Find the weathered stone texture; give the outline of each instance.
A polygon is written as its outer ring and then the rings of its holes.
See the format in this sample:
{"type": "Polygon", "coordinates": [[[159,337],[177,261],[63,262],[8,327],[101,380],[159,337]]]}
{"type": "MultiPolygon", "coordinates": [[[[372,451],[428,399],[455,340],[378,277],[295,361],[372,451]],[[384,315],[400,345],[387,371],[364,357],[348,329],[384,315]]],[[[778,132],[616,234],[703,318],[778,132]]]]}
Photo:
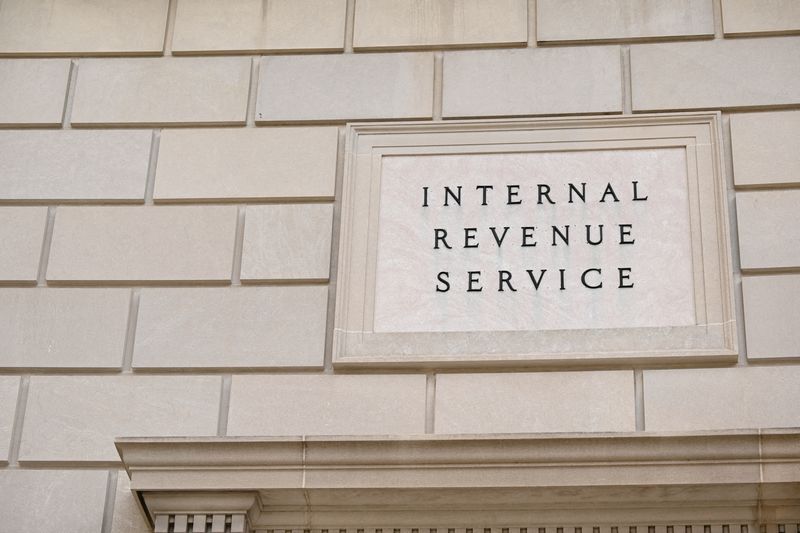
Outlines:
{"type": "Polygon", "coordinates": [[[435,432],[445,434],[476,433],[510,433],[631,431],[635,429],[633,374],[629,371],[595,372],[512,373],[492,374],[441,374],[436,376],[436,389],[435,432]]]}
{"type": "Polygon", "coordinates": [[[47,219],[47,207],[9,207],[0,207],[0,257],[0,281],[36,282],[47,219]]]}
{"type": "Polygon", "coordinates": [[[334,198],[338,135],[338,129],[334,127],[282,127],[278,128],[208,129],[186,129],[164,130],[161,135],[154,193],[156,201],[200,199],[259,199],[334,198]]]}
{"type": "Polygon", "coordinates": [[[443,116],[448,117],[491,116],[577,113],[609,113],[622,111],[620,52],[618,46],[575,47],[574,48],[445,52],[443,82],[443,116]]]}
{"type": "Polygon", "coordinates": [[[423,0],[361,0],[355,3],[355,16],[353,46],[357,49],[432,47],[439,46],[473,46],[527,43],[527,0],[485,0],[478,2],[423,0]]]}
{"type": "Polygon", "coordinates": [[[800,267],[800,191],[796,190],[775,191],[737,192],[736,199],[741,268],[745,270],[750,269],[775,269],[800,267]]]}
{"type": "Polygon", "coordinates": [[[135,368],[200,367],[235,367],[258,368],[281,367],[321,367],[324,356],[328,290],[326,286],[272,286],[263,287],[142,289],[133,362],[135,368]]]}
{"type": "Polygon", "coordinates": [[[329,273],[333,209],[333,204],[296,204],[284,205],[251,206],[247,208],[246,215],[241,280],[328,279],[329,273]]]}
{"type": "Polygon", "coordinates": [[[749,359],[789,358],[800,358],[800,275],[778,275],[776,276],[747,276],[742,279],[742,287],[744,295],[744,311],[747,345],[747,355],[749,359]]]}
{"type": "Polygon", "coordinates": [[[251,63],[249,58],[206,58],[85,59],[80,62],[71,119],[73,125],[133,124],[244,124],[248,95],[251,63]]]}
{"type": "Polygon", "coordinates": [[[135,200],[142,201],[144,197],[152,135],[150,131],[132,130],[81,131],[77,130],[45,131],[0,131],[0,198],[6,200],[135,200]]]}
{"type": "Polygon", "coordinates": [[[0,289],[0,316],[5,317],[0,323],[0,367],[17,368],[119,368],[122,363],[129,311],[130,289],[87,288],[29,288],[21,289],[0,289]]]}
{"type": "Polygon", "coordinates": [[[725,35],[747,34],[759,34],[800,32],[800,3],[795,0],[721,0],[723,28],[725,35]]]}
{"type": "Polygon", "coordinates": [[[244,0],[225,2],[214,0],[194,0],[178,3],[172,49],[177,53],[239,51],[301,50],[342,50],[344,43],[346,0],[244,0]]]}
{"type": "Polygon", "coordinates": [[[70,71],[70,59],[0,59],[0,125],[59,125],[62,121],[65,100],[70,71]]]}
{"type": "Polygon", "coordinates": [[[111,527],[111,533],[152,533],[152,529],[146,521],[142,513],[135,500],[135,496],[131,491],[130,482],[127,472],[121,470],[118,474],[115,494],[114,498],[113,517],[111,527]]]}
{"type": "MultiPolygon", "coordinates": [[[[18,376],[0,376],[0,464],[7,462],[8,457],[13,425],[16,411],[20,379],[18,376]]],[[[0,486],[2,485],[2,481],[0,481],[0,486]]]]}
{"type": "Polygon", "coordinates": [[[730,119],[731,138],[735,185],[740,186],[758,186],[800,183],[800,111],[772,112],[731,114],[730,119]]]}
{"type": "Polygon", "coordinates": [[[234,375],[232,383],[228,435],[360,435],[371,434],[386,435],[419,434],[425,431],[425,398],[426,378],[423,374],[404,375],[234,375]]]}
{"type": "Polygon", "coordinates": [[[538,0],[536,6],[537,40],[541,42],[616,40],[627,40],[653,38],[713,36],[714,30],[712,2],[705,0],[603,0],[588,2],[577,0],[538,0]]]}
{"type": "Polygon", "coordinates": [[[231,276],[237,215],[235,206],[75,207],[59,207],[57,212],[47,277],[48,281],[72,281],[103,280],[109,282],[156,281],[228,281],[231,276]]]}

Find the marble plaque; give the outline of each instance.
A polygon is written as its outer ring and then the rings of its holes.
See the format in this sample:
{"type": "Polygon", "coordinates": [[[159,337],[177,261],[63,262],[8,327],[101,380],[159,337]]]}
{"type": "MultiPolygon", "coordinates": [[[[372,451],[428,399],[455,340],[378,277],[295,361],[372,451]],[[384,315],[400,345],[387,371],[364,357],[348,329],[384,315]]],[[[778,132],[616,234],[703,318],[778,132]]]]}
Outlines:
{"type": "Polygon", "coordinates": [[[658,363],[679,358],[736,359],[724,181],[720,165],[718,119],[714,113],[632,117],[511,121],[488,121],[350,126],[343,199],[340,257],[333,358],[336,365],[402,365],[516,364],[625,362],[658,363]]]}

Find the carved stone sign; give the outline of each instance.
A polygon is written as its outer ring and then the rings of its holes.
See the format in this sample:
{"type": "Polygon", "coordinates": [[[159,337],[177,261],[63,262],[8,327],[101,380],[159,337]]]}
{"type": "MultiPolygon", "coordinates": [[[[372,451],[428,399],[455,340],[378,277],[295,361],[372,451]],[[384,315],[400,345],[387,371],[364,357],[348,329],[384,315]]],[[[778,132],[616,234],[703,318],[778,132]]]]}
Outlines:
{"type": "Polygon", "coordinates": [[[683,357],[728,358],[736,356],[724,187],[719,158],[717,115],[684,114],[656,116],[528,121],[504,121],[350,126],[345,178],[334,353],[335,364],[423,364],[593,362],[614,360],[656,362],[683,357]]]}

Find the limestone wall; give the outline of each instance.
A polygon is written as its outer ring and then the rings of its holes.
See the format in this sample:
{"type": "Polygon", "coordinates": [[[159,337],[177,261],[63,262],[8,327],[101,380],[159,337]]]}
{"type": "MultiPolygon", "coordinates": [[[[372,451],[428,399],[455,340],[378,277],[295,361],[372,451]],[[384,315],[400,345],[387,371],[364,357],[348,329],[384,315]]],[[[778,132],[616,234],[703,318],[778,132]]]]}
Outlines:
{"type": "Polygon", "coordinates": [[[800,3],[793,0],[286,0],[2,0],[0,8],[0,452],[0,531],[147,531],[131,496],[112,441],[119,436],[239,436],[606,431],[672,431],[800,426],[800,3]],[[411,370],[355,374],[333,369],[331,353],[345,122],[359,120],[445,119],[588,114],[623,114],[680,110],[722,110],[740,349],[738,364],[726,367],[636,368],[411,370]]]}

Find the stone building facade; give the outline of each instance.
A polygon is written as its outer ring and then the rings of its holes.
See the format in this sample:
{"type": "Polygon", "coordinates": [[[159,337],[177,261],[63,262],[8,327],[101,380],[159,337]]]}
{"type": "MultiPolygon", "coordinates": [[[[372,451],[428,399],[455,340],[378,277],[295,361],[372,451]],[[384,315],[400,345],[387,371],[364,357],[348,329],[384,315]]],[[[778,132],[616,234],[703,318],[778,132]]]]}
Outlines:
{"type": "MultiPolygon", "coordinates": [[[[782,0],[2,0],[0,8],[0,532],[298,531],[363,533],[798,533],[800,510],[800,1],[782,0]],[[645,125],[704,124],[710,140],[692,145],[706,151],[719,181],[696,218],[715,223],[710,239],[720,247],[713,268],[692,249],[689,261],[720,275],[716,304],[725,320],[692,323],[704,329],[722,327],[722,347],[691,351],[693,339],[645,357],[659,341],[619,324],[637,349],[606,349],[587,341],[580,356],[548,355],[556,342],[541,342],[535,357],[523,350],[509,359],[467,356],[473,340],[443,344],[446,358],[376,357],[395,337],[381,337],[374,348],[351,339],[342,314],[360,256],[347,252],[360,219],[348,196],[368,178],[358,172],[357,139],[447,132],[449,147],[488,133],[570,131],[574,141],[588,127],[607,140],[624,125],[641,141],[645,125]]],[[[656,319],[668,302],[664,297],[647,303],[656,319]]],[[[423,343],[434,333],[406,329],[423,343]]],[[[569,315],[583,321],[585,309],[573,306],[569,315]]],[[[400,264],[403,275],[413,275],[415,264],[400,264]]],[[[490,339],[503,352],[503,334],[490,339]]]]}

